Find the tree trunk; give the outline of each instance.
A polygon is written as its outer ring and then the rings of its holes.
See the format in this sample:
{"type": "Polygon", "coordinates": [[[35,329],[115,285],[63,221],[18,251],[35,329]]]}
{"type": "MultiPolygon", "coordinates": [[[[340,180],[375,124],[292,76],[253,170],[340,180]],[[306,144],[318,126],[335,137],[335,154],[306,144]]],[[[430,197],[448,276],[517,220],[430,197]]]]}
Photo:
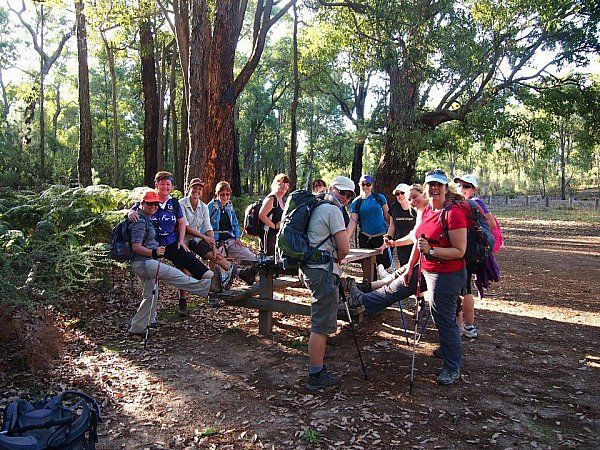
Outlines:
{"type": "Polygon", "coordinates": [[[419,142],[420,135],[416,119],[416,111],[419,85],[413,72],[409,67],[410,62],[406,62],[400,67],[394,65],[388,66],[387,71],[390,82],[390,98],[387,117],[387,127],[384,150],[379,163],[376,175],[377,188],[378,192],[390,193],[398,182],[410,183],[414,177],[417,159],[420,151],[419,142]]]}
{"type": "Polygon", "coordinates": [[[157,166],[160,170],[164,170],[164,149],[163,145],[164,141],[164,131],[165,109],[165,99],[167,87],[167,73],[166,64],[167,56],[170,45],[164,45],[161,53],[160,70],[159,76],[160,76],[159,96],[158,103],[159,109],[158,114],[157,147],[157,166]]]}
{"type": "Polygon", "coordinates": [[[6,87],[3,80],[2,73],[2,68],[0,68],[0,90],[2,97],[3,103],[3,107],[2,114],[0,118],[2,122],[6,123],[7,129],[9,129],[8,126],[7,119],[9,111],[9,107],[8,98],[6,90],[6,87]]]}
{"type": "Polygon", "coordinates": [[[111,84],[111,109],[112,131],[112,143],[113,165],[113,183],[116,188],[120,185],[119,143],[119,127],[117,103],[117,82],[113,44],[107,41],[103,33],[101,35],[104,43],[109,69],[111,84]]]}
{"type": "Polygon", "coordinates": [[[44,6],[42,3],[40,6],[40,80],[39,90],[40,114],[39,120],[40,134],[39,150],[40,154],[40,179],[43,183],[45,180],[45,128],[44,105],[44,83],[45,79],[44,48],[44,6]]]}
{"type": "Polygon", "coordinates": [[[60,94],[61,90],[61,85],[60,81],[57,81],[55,89],[55,111],[52,117],[52,125],[53,141],[52,146],[53,154],[55,154],[58,140],[57,134],[58,124],[58,119],[62,111],[61,98],[60,94]]]}
{"type": "Polygon", "coordinates": [[[174,173],[177,178],[180,174],[180,166],[182,166],[178,153],[178,134],[176,102],[176,73],[178,53],[177,48],[174,48],[173,51],[171,63],[170,88],[170,111],[172,123],[172,149],[174,173]]]}
{"type": "MultiPolygon", "coordinates": [[[[176,160],[174,164],[175,176],[180,183],[185,184],[186,173],[188,172],[187,165],[190,143],[189,121],[190,73],[190,13],[188,0],[174,0],[175,24],[178,55],[182,71],[183,85],[183,89],[181,107],[181,118],[180,122],[181,126],[181,145],[178,149],[176,160]]],[[[172,117],[176,117],[175,113],[172,117]]],[[[176,127],[174,127],[174,134],[176,127]]]]}
{"type": "Polygon", "coordinates": [[[83,9],[83,0],[76,0],[75,5],[76,14],[77,32],[78,65],[79,95],[79,143],[78,166],[78,180],[81,185],[88,186],[92,184],[92,130],[90,104],[88,61],[86,21],[83,9]]]}
{"type": "Polygon", "coordinates": [[[157,159],[158,119],[158,99],[156,75],[155,71],[154,40],[150,22],[146,20],[140,24],[140,50],[142,89],[144,101],[144,183],[148,186],[154,186],[154,176],[158,170],[157,159]]]}
{"type": "Polygon", "coordinates": [[[298,24],[297,7],[294,3],[293,10],[293,15],[294,19],[293,26],[293,76],[294,82],[293,97],[291,105],[290,114],[291,139],[290,140],[290,166],[288,175],[290,179],[290,191],[296,190],[297,180],[297,171],[296,162],[298,145],[297,136],[297,112],[300,94],[300,86],[298,64],[299,55],[298,54],[298,24]]]}

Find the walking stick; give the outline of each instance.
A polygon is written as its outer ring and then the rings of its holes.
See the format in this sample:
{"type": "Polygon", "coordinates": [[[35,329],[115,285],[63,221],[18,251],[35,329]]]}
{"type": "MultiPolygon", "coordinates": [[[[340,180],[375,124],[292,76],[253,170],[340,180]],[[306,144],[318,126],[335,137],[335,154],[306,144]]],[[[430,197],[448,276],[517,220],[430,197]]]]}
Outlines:
{"type": "MultiPolygon", "coordinates": [[[[413,347],[411,367],[409,387],[409,395],[411,395],[414,382],[414,373],[415,365],[417,340],[417,336],[419,320],[419,299],[421,292],[421,280],[422,272],[421,255],[419,251],[419,265],[418,270],[417,277],[416,295],[417,299],[415,307],[415,324],[413,340],[413,347]]],[[[420,237],[426,237],[423,233],[420,237]]]]}
{"type": "Polygon", "coordinates": [[[150,312],[148,318],[146,329],[144,340],[144,350],[146,350],[149,335],[149,331],[151,327],[152,315],[153,315],[154,307],[158,300],[158,283],[159,277],[160,259],[158,262],[156,272],[154,280],[154,287],[152,293],[152,299],[151,303],[150,312]]]}
{"type": "Polygon", "coordinates": [[[360,349],[355,332],[351,315],[349,309],[346,296],[342,285],[340,282],[339,289],[340,295],[344,303],[347,314],[350,327],[354,340],[359,357],[362,371],[365,380],[369,380],[368,379],[367,371],[363,361],[362,355],[360,349]]]}

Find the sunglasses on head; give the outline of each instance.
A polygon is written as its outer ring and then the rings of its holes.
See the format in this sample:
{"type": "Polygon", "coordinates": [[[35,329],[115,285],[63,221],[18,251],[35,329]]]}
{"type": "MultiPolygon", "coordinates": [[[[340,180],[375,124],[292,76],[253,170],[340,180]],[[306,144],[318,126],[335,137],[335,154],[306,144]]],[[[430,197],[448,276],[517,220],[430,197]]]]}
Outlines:
{"type": "Polygon", "coordinates": [[[362,182],[361,185],[362,186],[370,187],[373,184],[369,182],[362,182]]]}
{"type": "Polygon", "coordinates": [[[469,183],[459,183],[459,187],[460,186],[465,189],[470,189],[474,188],[474,185],[473,185],[469,183]]]}

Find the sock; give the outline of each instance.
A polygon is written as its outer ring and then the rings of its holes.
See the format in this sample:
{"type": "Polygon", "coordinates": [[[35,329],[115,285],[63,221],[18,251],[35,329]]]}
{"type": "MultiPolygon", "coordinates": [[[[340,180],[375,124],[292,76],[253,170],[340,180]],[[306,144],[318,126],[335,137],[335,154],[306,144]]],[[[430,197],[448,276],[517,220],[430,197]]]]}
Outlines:
{"type": "Polygon", "coordinates": [[[312,376],[318,376],[322,370],[323,369],[323,365],[318,365],[320,366],[309,366],[309,374],[312,376]]]}

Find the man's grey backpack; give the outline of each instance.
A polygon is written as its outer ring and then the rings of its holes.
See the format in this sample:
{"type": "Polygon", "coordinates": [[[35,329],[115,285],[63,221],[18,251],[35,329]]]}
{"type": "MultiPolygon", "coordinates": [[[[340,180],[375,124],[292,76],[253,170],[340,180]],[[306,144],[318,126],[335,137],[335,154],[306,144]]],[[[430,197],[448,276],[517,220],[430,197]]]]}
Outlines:
{"type": "Polygon", "coordinates": [[[37,450],[50,449],[75,450],[94,449],[97,441],[97,425],[101,420],[101,413],[100,408],[96,400],[86,394],[76,391],[65,391],[56,396],[33,404],[21,399],[14,400],[5,407],[0,435],[0,450],[37,450]]]}

